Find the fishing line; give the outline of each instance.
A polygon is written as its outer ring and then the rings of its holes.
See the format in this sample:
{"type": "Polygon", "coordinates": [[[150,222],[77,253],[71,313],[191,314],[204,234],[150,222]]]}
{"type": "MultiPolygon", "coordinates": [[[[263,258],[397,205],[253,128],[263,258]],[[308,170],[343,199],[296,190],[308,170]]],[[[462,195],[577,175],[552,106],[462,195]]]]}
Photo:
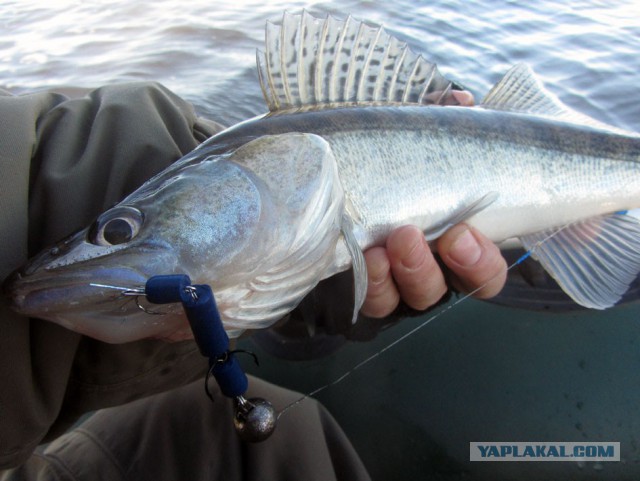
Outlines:
{"type": "MultiPolygon", "coordinates": [[[[502,273],[502,271],[492,277],[480,286],[466,294],[447,306],[389,344],[360,362],[340,376],[332,381],[304,395],[298,399],[285,406],[277,415],[277,420],[290,409],[307,399],[312,397],[341,382],[353,373],[374,360],[387,351],[413,335],[436,319],[442,316],[459,304],[465,301],[481,290],[502,273]]],[[[558,234],[573,223],[567,223],[536,243],[526,252],[514,262],[506,268],[506,273],[523,262],[532,255],[538,247],[558,234]]]]}
{"type": "MultiPolygon", "coordinates": [[[[287,405],[275,415],[276,422],[285,413],[308,398],[310,398],[343,381],[353,373],[374,360],[387,351],[401,343],[429,324],[474,295],[503,273],[499,272],[484,283],[434,314],[409,331],[363,360],[332,381],[313,390],[287,405]]],[[[567,228],[576,223],[570,222],[560,227],[532,245],[532,247],[505,269],[507,273],[533,255],[540,246],[567,228]]],[[[149,296],[144,287],[128,288],[95,283],[89,284],[95,287],[108,288],[120,291],[120,295],[124,297],[131,296],[135,297],[137,306],[148,314],[161,314],[163,313],[150,311],[139,304],[138,297],[143,296],[149,296]]],[[[192,298],[194,294],[187,285],[185,292],[192,298]]],[[[166,300],[151,301],[157,303],[174,302],[174,299],[166,300]]],[[[623,214],[627,211],[620,211],[615,214],[623,214]]],[[[220,321],[220,329],[224,330],[220,321]]],[[[213,311],[217,312],[214,306],[213,311]]]]}

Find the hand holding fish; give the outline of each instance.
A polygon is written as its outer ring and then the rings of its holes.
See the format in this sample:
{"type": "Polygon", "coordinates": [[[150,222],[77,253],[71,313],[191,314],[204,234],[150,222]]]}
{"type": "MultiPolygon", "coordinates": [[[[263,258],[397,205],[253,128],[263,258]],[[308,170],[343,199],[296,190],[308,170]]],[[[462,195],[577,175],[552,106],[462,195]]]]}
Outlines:
{"type": "Polygon", "coordinates": [[[443,262],[451,270],[444,275],[440,268],[420,229],[414,226],[405,226],[394,231],[387,239],[386,248],[376,247],[369,249],[365,254],[368,272],[369,286],[366,299],[360,312],[369,317],[386,317],[397,307],[401,299],[412,308],[419,310],[426,309],[439,301],[447,291],[446,277],[450,280],[451,285],[456,289],[463,292],[469,292],[484,286],[475,296],[479,298],[489,298],[499,293],[506,281],[506,263],[497,246],[489,239],[476,230],[463,224],[454,227],[444,234],[437,242],[437,250],[443,262]]]}
{"type": "MultiPolygon", "coordinates": [[[[474,297],[485,299],[497,295],[504,285],[506,278],[506,263],[497,246],[481,233],[464,225],[459,225],[446,232],[439,240],[437,246],[443,262],[451,270],[445,275],[441,270],[420,229],[415,226],[404,226],[393,232],[386,241],[386,248],[380,247],[371,248],[365,253],[368,275],[368,291],[361,313],[369,317],[380,318],[389,315],[398,305],[401,300],[413,309],[424,310],[437,303],[447,292],[446,278],[449,278],[452,287],[461,292],[470,292],[480,287],[485,286],[474,297]]],[[[452,91],[454,98],[462,106],[473,106],[475,101],[470,91],[452,91]]]]}

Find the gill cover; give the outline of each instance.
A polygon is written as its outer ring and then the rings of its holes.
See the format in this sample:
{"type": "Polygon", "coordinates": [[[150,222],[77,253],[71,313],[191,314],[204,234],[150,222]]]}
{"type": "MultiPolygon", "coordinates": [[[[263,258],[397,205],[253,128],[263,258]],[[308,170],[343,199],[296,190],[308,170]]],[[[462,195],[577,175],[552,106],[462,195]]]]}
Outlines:
{"type": "Polygon", "coordinates": [[[265,327],[278,320],[295,307],[301,300],[326,274],[333,262],[336,245],[340,237],[343,223],[344,197],[338,174],[336,161],[328,143],[318,135],[290,133],[258,138],[236,150],[229,160],[250,170],[268,189],[271,203],[279,214],[272,216],[276,224],[269,226],[275,234],[260,262],[260,267],[253,277],[243,283],[216,290],[216,297],[226,328],[232,331],[265,327]]]}

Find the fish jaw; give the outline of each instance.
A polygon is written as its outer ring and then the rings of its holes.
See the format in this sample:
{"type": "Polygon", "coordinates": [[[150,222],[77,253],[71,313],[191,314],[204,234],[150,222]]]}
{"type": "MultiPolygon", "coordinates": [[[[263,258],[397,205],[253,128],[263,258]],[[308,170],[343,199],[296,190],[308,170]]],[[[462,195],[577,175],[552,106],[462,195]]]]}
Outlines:
{"type": "Polygon", "coordinates": [[[124,294],[143,288],[148,278],[160,272],[177,272],[177,258],[171,250],[159,245],[137,245],[115,251],[103,248],[102,256],[97,254],[100,249],[85,241],[86,229],[37,256],[29,263],[9,276],[3,284],[3,292],[10,300],[12,309],[25,316],[49,320],[76,332],[111,343],[125,342],[145,337],[168,338],[189,328],[182,312],[174,306],[163,306],[161,310],[149,305],[143,298],[124,294]],[[162,311],[162,316],[150,315],[142,309],[162,311]],[[90,253],[95,257],[79,261],[90,253]]]}
{"type": "Polygon", "coordinates": [[[11,291],[12,308],[25,316],[36,317],[54,322],[70,330],[110,343],[120,343],[145,337],[162,338],[170,338],[189,327],[182,313],[173,307],[158,309],[163,315],[150,315],[141,309],[148,309],[151,313],[156,308],[145,303],[143,299],[125,295],[125,285],[144,285],[144,276],[132,270],[114,269],[105,278],[96,275],[96,271],[87,271],[86,275],[76,272],[70,278],[60,274],[50,279],[42,278],[35,282],[31,280],[25,283],[18,272],[8,279],[4,289],[11,291]]]}

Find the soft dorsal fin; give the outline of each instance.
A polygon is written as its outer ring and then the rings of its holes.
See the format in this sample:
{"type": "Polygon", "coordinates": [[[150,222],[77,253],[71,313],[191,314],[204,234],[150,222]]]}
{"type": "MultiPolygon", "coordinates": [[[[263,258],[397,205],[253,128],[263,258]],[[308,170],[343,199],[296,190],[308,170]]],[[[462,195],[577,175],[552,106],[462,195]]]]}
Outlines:
{"type": "Polygon", "coordinates": [[[525,64],[517,64],[508,71],[504,76],[489,92],[479,106],[488,109],[518,112],[551,117],[568,122],[590,126],[626,135],[638,135],[598,121],[588,116],[574,110],[562,103],[554,94],[547,90],[529,66],[525,64]]]}
{"type": "Polygon", "coordinates": [[[285,13],[281,26],[267,22],[266,33],[266,53],[258,52],[257,61],[263,95],[271,112],[306,107],[338,106],[342,104],[362,105],[367,104],[451,104],[452,83],[440,74],[436,66],[410,51],[407,45],[388,34],[382,27],[368,25],[348,17],[344,22],[330,16],[325,19],[316,18],[304,11],[297,15],[285,13]]]}

